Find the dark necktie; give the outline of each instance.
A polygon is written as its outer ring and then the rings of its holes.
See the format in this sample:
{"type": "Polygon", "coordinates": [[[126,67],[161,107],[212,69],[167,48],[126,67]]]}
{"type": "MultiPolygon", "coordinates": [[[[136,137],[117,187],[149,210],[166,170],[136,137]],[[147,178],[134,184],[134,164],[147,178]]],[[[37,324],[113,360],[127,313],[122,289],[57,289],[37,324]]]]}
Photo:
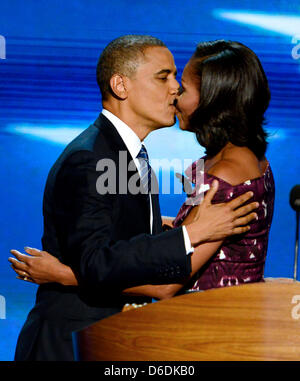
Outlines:
{"type": "Polygon", "coordinates": [[[145,193],[149,194],[151,189],[151,167],[149,163],[149,158],[147,152],[147,151],[144,145],[142,145],[141,149],[137,156],[138,159],[140,163],[140,165],[141,183],[144,189],[144,193],[145,193]]]}

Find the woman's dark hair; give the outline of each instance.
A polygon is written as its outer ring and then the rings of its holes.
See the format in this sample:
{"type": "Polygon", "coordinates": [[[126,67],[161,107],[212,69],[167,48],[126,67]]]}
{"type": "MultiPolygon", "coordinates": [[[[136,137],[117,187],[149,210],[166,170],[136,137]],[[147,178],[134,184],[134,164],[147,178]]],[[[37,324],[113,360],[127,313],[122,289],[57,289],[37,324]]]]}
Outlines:
{"type": "Polygon", "coordinates": [[[190,61],[197,83],[199,79],[200,102],[197,108],[190,117],[189,130],[195,131],[198,142],[205,148],[207,156],[214,156],[229,142],[238,146],[247,146],[260,160],[264,155],[267,145],[267,134],[262,127],[265,121],[264,114],[270,102],[270,93],[267,79],[261,64],[254,52],[242,44],[237,42],[221,40],[199,43],[190,61]]]}

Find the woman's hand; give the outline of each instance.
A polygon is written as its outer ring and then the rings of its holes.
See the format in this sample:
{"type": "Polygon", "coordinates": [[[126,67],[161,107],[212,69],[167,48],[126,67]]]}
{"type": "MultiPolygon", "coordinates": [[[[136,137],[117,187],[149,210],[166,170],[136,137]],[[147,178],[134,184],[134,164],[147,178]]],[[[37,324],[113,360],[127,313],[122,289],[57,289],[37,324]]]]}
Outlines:
{"type": "Polygon", "coordinates": [[[26,247],[25,252],[30,255],[23,254],[16,250],[12,250],[10,251],[16,258],[11,257],[8,259],[13,269],[18,275],[18,279],[20,279],[38,284],[50,283],[54,282],[70,286],[75,286],[79,284],[71,268],[61,263],[58,259],[47,252],[32,248],[26,247]]]}

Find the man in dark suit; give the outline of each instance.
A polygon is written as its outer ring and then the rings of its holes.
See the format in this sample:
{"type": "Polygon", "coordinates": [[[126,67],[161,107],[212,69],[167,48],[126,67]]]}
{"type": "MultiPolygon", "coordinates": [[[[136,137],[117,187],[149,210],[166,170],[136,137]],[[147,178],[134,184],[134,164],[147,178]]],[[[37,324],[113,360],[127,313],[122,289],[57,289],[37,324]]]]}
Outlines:
{"type": "MultiPolygon", "coordinates": [[[[20,334],[15,355],[15,360],[73,360],[71,333],[121,310],[124,304],[130,301],[129,296],[122,295],[122,289],[144,284],[159,284],[180,282],[191,273],[190,253],[199,242],[219,239],[231,234],[246,231],[247,227],[236,227],[248,223],[255,215],[240,218],[255,208],[254,203],[239,209],[239,213],[232,211],[250,198],[246,195],[231,206],[203,204],[199,208],[198,217],[189,225],[163,232],[157,192],[141,192],[137,194],[130,189],[130,179],[138,178],[137,185],[144,189],[141,163],[139,159],[141,149],[145,152],[142,142],[150,132],[162,127],[174,125],[175,111],[174,103],[179,85],[176,79],[176,69],[172,55],[162,42],[150,36],[125,36],[113,41],[104,50],[98,62],[97,77],[102,96],[103,111],[95,122],[67,146],[50,171],[45,188],[43,205],[44,221],[43,249],[51,253],[75,273],[78,283],[78,288],[67,282],[65,286],[53,282],[40,285],[37,292],[36,304],[29,314],[20,334]],[[114,168],[110,171],[104,167],[112,164],[114,168]],[[120,171],[125,157],[125,171],[120,171]]],[[[22,275],[32,276],[28,266],[22,268],[22,275]]],[[[144,297],[140,302],[149,301],[144,297]]]]}

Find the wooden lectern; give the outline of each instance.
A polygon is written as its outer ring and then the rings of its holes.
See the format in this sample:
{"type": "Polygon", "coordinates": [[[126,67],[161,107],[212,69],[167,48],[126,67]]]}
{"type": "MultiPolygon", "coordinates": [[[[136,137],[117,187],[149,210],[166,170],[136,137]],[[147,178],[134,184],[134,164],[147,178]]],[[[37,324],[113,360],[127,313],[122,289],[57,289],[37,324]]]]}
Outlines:
{"type": "Polygon", "coordinates": [[[93,361],[197,361],[201,360],[212,361],[220,361],[295,360],[300,361],[300,282],[280,281],[242,285],[204,291],[175,297],[171,299],[157,302],[135,309],[119,313],[104,319],[74,334],[74,338],[78,352],[78,360],[93,361]]]}

